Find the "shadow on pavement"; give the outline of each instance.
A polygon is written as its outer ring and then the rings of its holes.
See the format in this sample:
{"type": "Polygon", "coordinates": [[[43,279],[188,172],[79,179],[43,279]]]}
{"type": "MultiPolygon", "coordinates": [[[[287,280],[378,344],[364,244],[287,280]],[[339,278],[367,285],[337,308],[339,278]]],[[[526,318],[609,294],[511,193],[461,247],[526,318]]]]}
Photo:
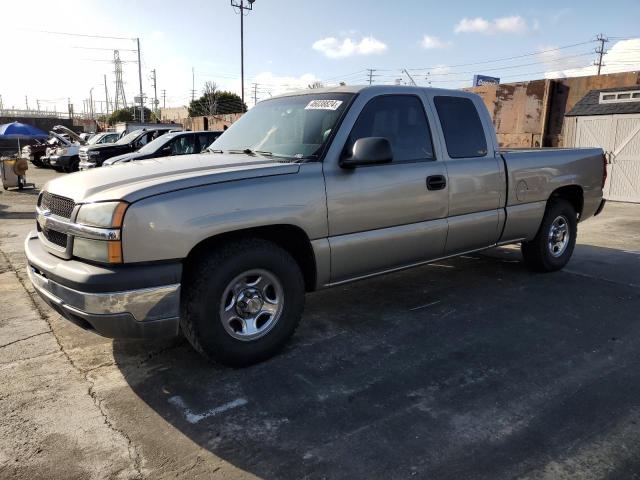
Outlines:
{"type": "Polygon", "coordinates": [[[602,468],[625,479],[640,467],[640,358],[639,289],[614,279],[601,280],[584,271],[593,259],[614,263],[619,275],[640,278],[640,255],[580,245],[567,271],[554,274],[531,274],[522,266],[518,249],[503,248],[311,294],[300,329],[282,354],[257,366],[236,370],[207,364],[182,340],[138,365],[129,360],[149,347],[141,342],[115,341],[115,358],[132,390],[163,419],[199,445],[241,469],[265,478],[435,478],[496,479],[548,473],[558,479],[563,471],[576,476],[602,468]]]}

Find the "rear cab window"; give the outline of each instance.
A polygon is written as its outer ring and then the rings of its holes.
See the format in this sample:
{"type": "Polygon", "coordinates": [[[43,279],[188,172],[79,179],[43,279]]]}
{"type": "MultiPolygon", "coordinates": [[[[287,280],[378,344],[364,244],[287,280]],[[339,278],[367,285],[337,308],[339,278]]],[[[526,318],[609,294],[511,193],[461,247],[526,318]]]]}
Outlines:
{"type": "Polygon", "coordinates": [[[444,135],[446,147],[450,158],[466,158],[483,157],[487,155],[487,142],[482,123],[475,105],[469,98],[450,96],[434,96],[434,102],[444,135]]]}

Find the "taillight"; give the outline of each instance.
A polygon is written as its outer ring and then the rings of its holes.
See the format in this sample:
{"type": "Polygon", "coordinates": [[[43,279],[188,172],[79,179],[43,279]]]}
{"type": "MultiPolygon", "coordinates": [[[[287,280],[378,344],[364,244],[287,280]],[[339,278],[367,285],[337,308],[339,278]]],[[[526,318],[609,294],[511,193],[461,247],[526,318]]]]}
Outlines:
{"type": "Polygon", "coordinates": [[[602,188],[604,188],[607,177],[607,162],[608,164],[606,153],[603,153],[602,157],[603,163],[602,185],[602,188]]]}

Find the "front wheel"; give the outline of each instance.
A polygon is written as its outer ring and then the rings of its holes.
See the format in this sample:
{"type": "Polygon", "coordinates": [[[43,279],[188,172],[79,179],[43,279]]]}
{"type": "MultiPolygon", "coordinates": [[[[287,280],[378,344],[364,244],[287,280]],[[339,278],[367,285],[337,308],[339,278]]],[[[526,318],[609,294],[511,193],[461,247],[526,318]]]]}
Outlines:
{"type": "Polygon", "coordinates": [[[577,214],[574,208],[568,201],[559,198],[551,201],[545,213],[539,230],[535,238],[529,242],[523,242],[521,248],[525,264],[529,269],[539,272],[550,272],[560,270],[567,264],[571,257],[575,246],[577,234],[577,214]]]}
{"type": "Polygon", "coordinates": [[[218,248],[212,253],[202,256],[186,269],[182,301],[181,326],[185,336],[195,349],[209,359],[231,366],[244,366],[259,362],[272,356],[281,349],[295,330],[300,320],[304,305],[304,280],[298,264],[285,250],[270,242],[258,239],[248,239],[218,248]]]}

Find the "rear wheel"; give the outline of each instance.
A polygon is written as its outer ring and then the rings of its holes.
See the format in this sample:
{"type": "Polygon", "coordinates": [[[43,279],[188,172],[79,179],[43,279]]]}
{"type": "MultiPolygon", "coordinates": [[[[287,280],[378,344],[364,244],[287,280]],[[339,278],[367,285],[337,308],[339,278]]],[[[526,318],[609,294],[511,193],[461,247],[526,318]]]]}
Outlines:
{"type": "Polygon", "coordinates": [[[181,324],[183,333],[196,350],[208,358],[230,366],[245,366],[267,359],[281,349],[295,330],[300,320],[304,305],[304,280],[298,264],[287,252],[271,242],[258,239],[247,239],[225,246],[196,260],[197,264],[187,269],[183,288],[181,324]]]}
{"type": "Polygon", "coordinates": [[[552,200],[546,211],[540,228],[535,238],[529,242],[523,242],[521,248],[525,264],[533,271],[544,272],[550,272],[560,270],[567,264],[571,257],[575,246],[577,234],[577,214],[573,206],[566,200],[559,198],[552,200]]]}

